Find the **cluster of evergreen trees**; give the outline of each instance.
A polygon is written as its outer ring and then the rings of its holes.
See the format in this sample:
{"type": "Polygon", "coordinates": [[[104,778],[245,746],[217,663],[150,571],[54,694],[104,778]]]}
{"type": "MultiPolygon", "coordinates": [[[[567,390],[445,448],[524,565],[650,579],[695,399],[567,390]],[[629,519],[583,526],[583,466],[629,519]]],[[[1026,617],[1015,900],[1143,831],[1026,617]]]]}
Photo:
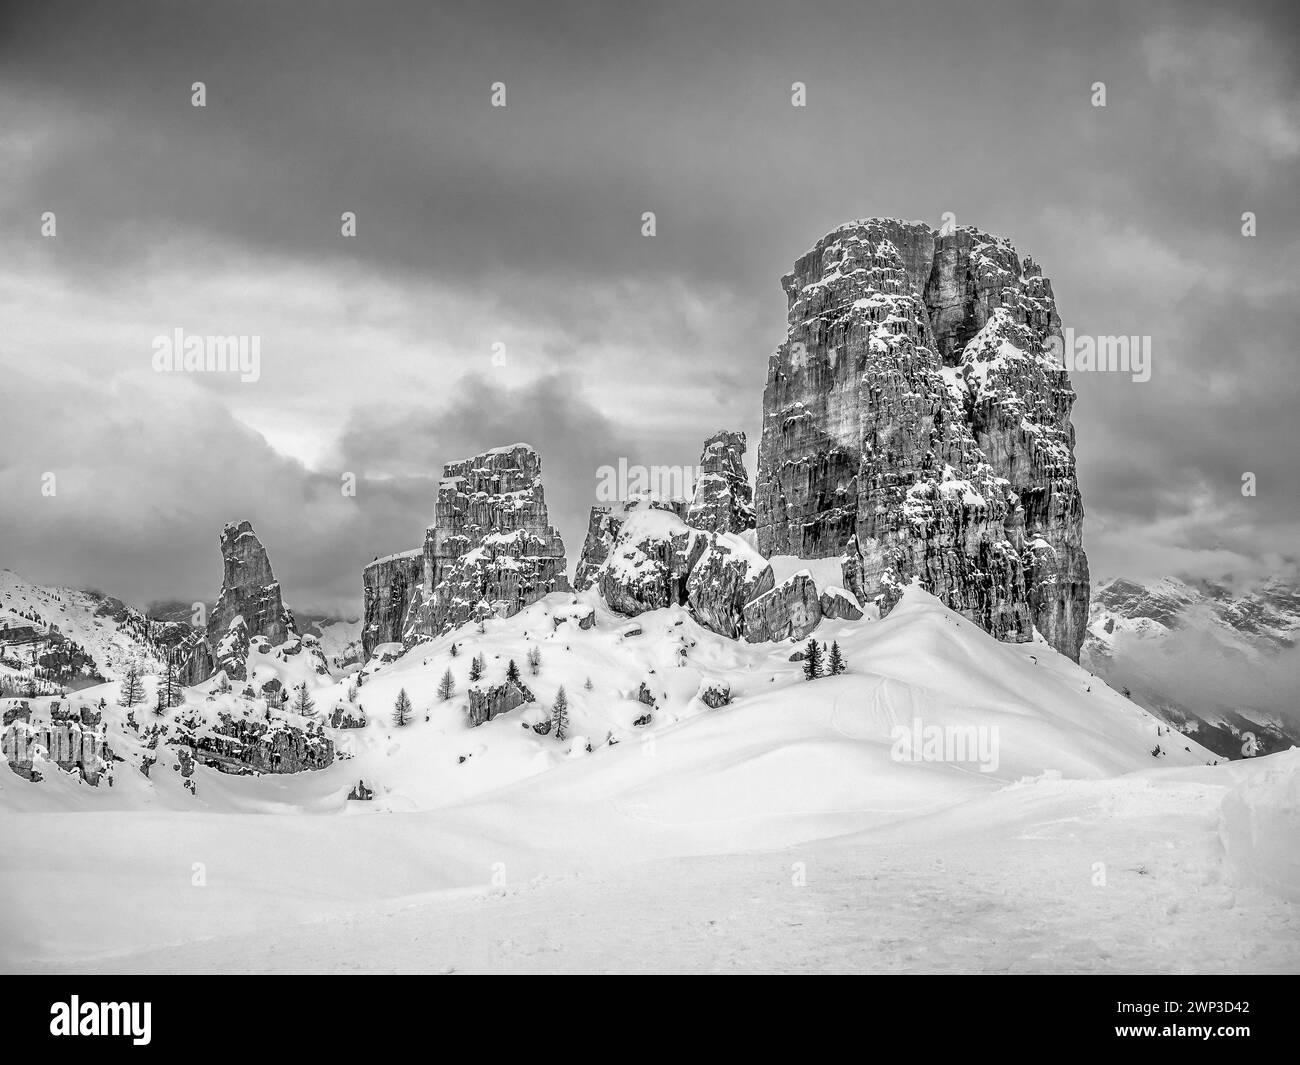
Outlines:
{"type": "Polygon", "coordinates": [[[838,675],[844,672],[847,667],[837,642],[832,641],[826,661],[826,671],[823,673],[823,656],[824,646],[814,638],[810,638],[805,648],[803,669],[806,680],[810,681],[826,675],[838,675]]]}

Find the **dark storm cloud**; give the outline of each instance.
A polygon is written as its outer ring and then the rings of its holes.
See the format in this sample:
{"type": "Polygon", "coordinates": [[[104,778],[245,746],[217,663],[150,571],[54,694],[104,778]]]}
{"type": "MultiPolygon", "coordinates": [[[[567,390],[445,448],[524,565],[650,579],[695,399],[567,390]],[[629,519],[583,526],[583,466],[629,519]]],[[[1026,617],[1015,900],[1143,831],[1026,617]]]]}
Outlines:
{"type": "Polygon", "coordinates": [[[505,388],[475,374],[460,380],[441,407],[392,405],[355,411],[340,438],[338,463],[341,468],[359,470],[396,469],[427,478],[425,506],[419,518],[400,530],[405,540],[388,546],[387,552],[422,545],[425,526],[432,521],[434,501],[443,464],[483,452],[495,446],[517,442],[530,443],[540,454],[551,522],[559,528],[573,556],[580,550],[590,506],[594,503],[598,469],[605,464],[617,466],[620,457],[649,464],[653,455],[670,444],[664,439],[646,441],[610,421],[588,402],[578,381],[559,374],[546,377],[525,388],[505,388]]]}
{"type": "Polygon", "coordinates": [[[82,445],[74,459],[34,423],[0,425],[0,446],[37,471],[68,463],[116,489],[98,526],[91,504],[64,520],[18,504],[30,482],[14,481],[2,513],[3,563],[50,580],[85,580],[146,599],[209,592],[218,523],[238,515],[254,519],[292,601],[316,606],[355,594],[358,566],[373,554],[419,543],[442,462],[523,437],[541,449],[552,508],[574,556],[593,469],[604,462],[693,463],[706,433],[730,425],[756,435],[765,359],[784,331],[779,275],[824,232],[848,218],[881,213],[939,221],[942,211],[1010,238],[1051,276],[1065,322],[1093,332],[1153,335],[1157,376],[1140,386],[1099,375],[1078,380],[1076,419],[1091,552],[1104,572],[1160,569],[1172,549],[1204,549],[1207,521],[1245,557],[1271,550],[1298,526],[1293,452],[1300,385],[1290,367],[1299,251],[1294,218],[1300,150],[1300,88],[1294,4],[749,4],[138,3],[111,5],[8,3],[0,14],[0,227],[9,253],[0,268],[0,306],[20,319],[22,341],[0,350],[7,366],[69,365],[69,383],[45,415],[82,445]],[[187,424],[153,417],[128,388],[109,412],[90,383],[132,373],[151,329],[221,316],[223,331],[275,331],[277,355],[255,393],[194,380],[187,424]],[[508,338],[511,372],[500,379],[478,375],[483,351],[508,338]],[[128,464],[171,453],[181,459],[162,476],[133,475],[128,464]],[[335,500],[339,470],[362,473],[358,505],[335,500]],[[138,415],[122,448],[96,447],[119,430],[123,411],[138,415]],[[339,306],[329,322],[303,294],[324,289],[339,306]],[[103,351],[66,329],[69,317],[91,333],[102,315],[103,351]],[[58,240],[40,240],[37,219],[57,210],[58,240]],[[1259,473],[1259,497],[1240,497],[1242,471],[1259,473]],[[358,236],[338,236],[343,210],[358,213],[358,236]],[[1259,237],[1239,236],[1244,210],[1258,213],[1259,237]],[[507,83],[508,108],[489,107],[492,82],[507,83]],[[790,107],[790,84],[807,83],[809,107],[790,107]],[[1088,105],[1093,81],[1107,82],[1108,107],[1088,105]],[[208,107],[190,107],[190,84],[206,82],[208,107]],[[640,236],[641,212],[657,213],[658,236],[640,236]]]}

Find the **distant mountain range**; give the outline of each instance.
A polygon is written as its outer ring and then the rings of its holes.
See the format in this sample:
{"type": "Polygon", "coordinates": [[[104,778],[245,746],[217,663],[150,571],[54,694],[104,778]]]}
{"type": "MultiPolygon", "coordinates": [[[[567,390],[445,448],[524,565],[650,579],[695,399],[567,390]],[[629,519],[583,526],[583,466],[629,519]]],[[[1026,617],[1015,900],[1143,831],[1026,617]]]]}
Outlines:
{"type": "Polygon", "coordinates": [[[1300,578],[1291,568],[1267,580],[1235,588],[1226,583],[1168,577],[1145,583],[1122,578],[1108,580],[1093,591],[1081,663],[1146,708],[1224,757],[1239,758],[1300,745],[1300,578]]]}

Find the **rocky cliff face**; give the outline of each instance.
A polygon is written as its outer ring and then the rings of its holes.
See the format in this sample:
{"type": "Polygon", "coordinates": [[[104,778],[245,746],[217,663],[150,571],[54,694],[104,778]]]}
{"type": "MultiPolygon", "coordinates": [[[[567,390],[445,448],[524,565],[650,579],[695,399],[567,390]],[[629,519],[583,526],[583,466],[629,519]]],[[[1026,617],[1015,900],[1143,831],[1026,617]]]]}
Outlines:
{"type": "Polygon", "coordinates": [[[1088,572],[1081,541],[1083,511],[1075,476],[1070,412],[1074,396],[1065,372],[1056,366],[1044,343],[1061,332],[1050,284],[1030,259],[1022,263],[1010,243],[970,228],[939,235],[921,223],[874,219],[842,225],[802,256],[782,282],[788,297],[788,338],[769,360],[756,500],[759,551],[813,558],[845,554],[845,584],[861,599],[878,599],[883,615],[893,607],[902,585],[912,578],[1000,639],[1025,642],[1036,626],[1053,647],[1077,660],[1087,618],[1088,572]]]}
{"type": "Polygon", "coordinates": [[[245,664],[251,639],[262,636],[273,646],[297,636],[293,616],[283,603],[279,583],[275,578],[265,549],[247,520],[224,526],[220,540],[223,563],[223,583],[217,602],[209,615],[206,630],[177,647],[182,684],[198,684],[222,669],[232,681],[245,679],[245,664]]]}
{"type": "Polygon", "coordinates": [[[364,660],[368,660],[378,644],[402,641],[407,611],[422,581],[424,553],[422,548],[418,548],[372,561],[363,571],[364,611],[362,638],[364,660]]]}
{"type": "Polygon", "coordinates": [[[542,482],[540,457],[530,445],[519,443],[445,465],[436,503],[434,524],[428,528],[423,548],[373,562],[364,573],[365,605],[364,648],[367,658],[380,643],[399,641],[409,644],[422,636],[437,636],[465,623],[487,617],[508,617],[553,591],[569,591],[564,543],[549,521],[542,482]]]}

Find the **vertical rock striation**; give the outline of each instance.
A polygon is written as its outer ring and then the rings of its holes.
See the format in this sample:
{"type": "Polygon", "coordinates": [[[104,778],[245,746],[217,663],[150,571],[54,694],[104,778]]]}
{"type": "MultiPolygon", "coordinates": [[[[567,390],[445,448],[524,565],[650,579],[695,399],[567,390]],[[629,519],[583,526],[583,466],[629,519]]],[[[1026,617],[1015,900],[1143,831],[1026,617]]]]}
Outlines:
{"type": "Polygon", "coordinates": [[[379,644],[399,641],[409,645],[422,637],[437,636],[467,622],[493,616],[508,617],[553,591],[569,591],[564,544],[549,520],[542,483],[540,458],[530,445],[518,443],[445,465],[435,507],[435,522],[427,529],[424,547],[373,561],[362,576],[365,598],[364,649],[367,659],[379,644]]]}
{"type": "Polygon", "coordinates": [[[1070,413],[1075,393],[1044,345],[1061,331],[1050,284],[1031,260],[1020,261],[1011,243],[967,227],[939,235],[922,223],[872,218],[838,227],[798,259],[782,283],[788,298],[788,338],[769,359],[755,508],[760,552],[814,558],[844,554],[845,584],[861,599],[878,598],[883,615],[894,606],[902,583],[912,578],[1000,639],[1027,641],[1036,626],[1053,647],[1077,660],[1087,618],[1088,570],[1081,539],[1083,511],[1075,474],[1070,413]]]}
{"type": "Polygon", "coordinates": [[[364,611],[362,633],[364,659],[368,661],[376,646],[386,643],[402,642],[407,611],[422,580],[424,553],[422,547],[376,559],[363,570],[364,611]]]}
{"type": "Polygon", "coordinates": [[[297,637],[293,615],[283,603],[280,586],[273,574],[267,553],[248,520],[224,526],[220,539],[223,567],[223,583],[217,602],[209,616],[205,630],[177,646],[181,684],[198,684],[222,669],[232,681],[245,679],[245,664],[251,639],[262,636],[273,646],[297,637]]]}

